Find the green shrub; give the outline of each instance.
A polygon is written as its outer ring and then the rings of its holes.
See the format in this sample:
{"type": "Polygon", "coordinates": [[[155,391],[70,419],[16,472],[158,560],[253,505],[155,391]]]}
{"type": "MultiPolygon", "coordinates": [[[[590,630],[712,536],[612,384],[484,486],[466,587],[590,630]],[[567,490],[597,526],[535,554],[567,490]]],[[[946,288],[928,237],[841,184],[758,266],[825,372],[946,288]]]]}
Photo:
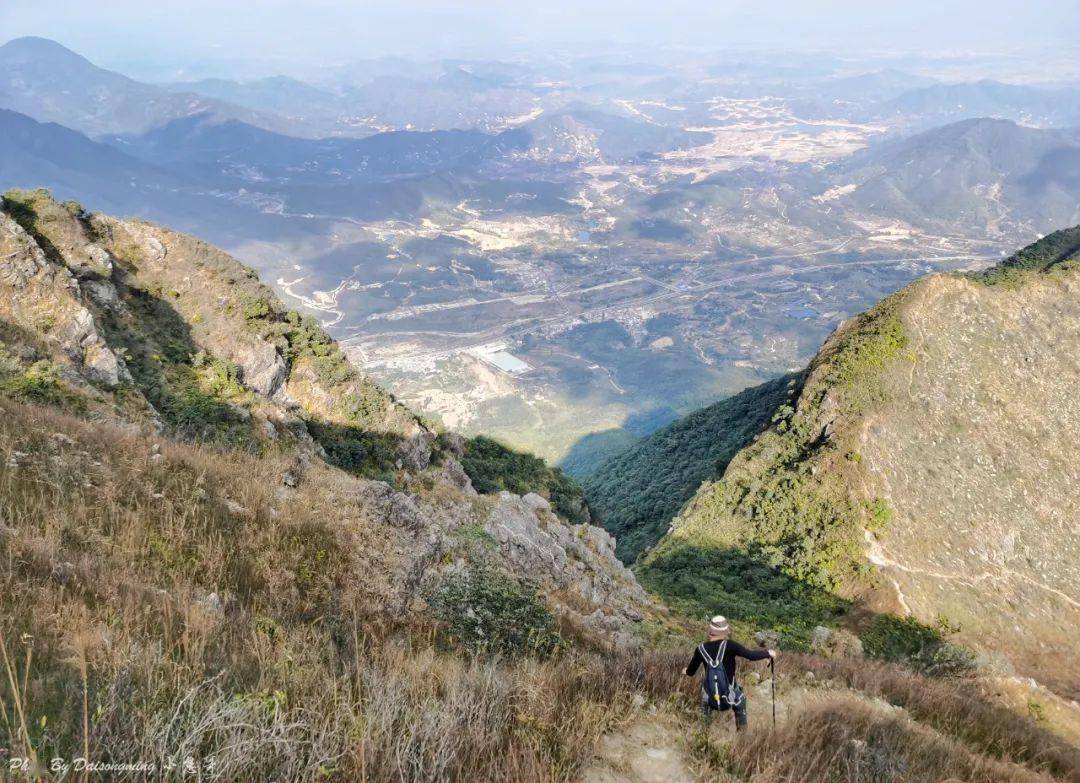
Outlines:
{"type": "Polygon", "coordinates": [[[921,623],[912,617],[898,617],[891,615],[876,615],[860,636],[866,656],[892,661],[910,661],[921,655],[929,654],[943,643],[940,634],[934,629],[921,623]]]}
{"type": "Polygon", "coordinates": [[[632,562],[644,551],[658,542],[675,517],[704,481],[718,479],[736,453],[747,445],[767,426],[777,410],[801,384],[801,375],[788,375],[746,390],[687,416],[659,430],[603,463],[581,481],[596,521],[616,537],[618,556],[625,562],[632,562]]]}
{"type": "Polygon", "coordinates": [[[943,642],[926,650],[915,661],[916,666],[930,675],[959,677],[972,674],[977,668],[977,657],[973,650],[964,646],[950,642],[943,642]]]}
{"type": "Polygon", "coordinates": [[[638,578],[647,589],[658,594],[673,608],[688,616],[707,617],[721,612],[739,624],[738,632],[768,629],[780,632],[787,649],[807,649],[814,626],[832,624],[847,611],[847,602],[825,591],[799,581],[769,563],[760,555],[737,549],[694,544],[685,540],[669,542],[637,568],[638,578]]]}
{"type": "Polygon", "coordinates": [[[867,529],[874,533],[880,533],[886,531],[893,518],[892,510],[885,499],[879,497],[867,505],[867,529]]]}
{"type": "Polygon", "coordinates": [[[378,479],[394,483],[394,472],[398,456],[397,439],[392,436],[367,431],[360,427],[339,425],[312,418],[307,423],[312,436],[325,450],[327,461],[342,469],[367,478],[378,479]]]}
{"type": "Polygon", "coordinates": [[[542,655],[552,654],[566,644],[555,628],[554,618],[539,596],[536,587],[487,565],[474,565],[467,571],[449,574],[438,587],[426,597],[436,617],[446,625],[450,636],[471,651],[486,654],[509,654],[532,653],[542,655]]]}
{"type": "Polygon", "coordinates": [[[241,306],[241,314],[247,322],[259,321],[266,318],[271,314],[272,310],[270,301],[264,297],[252,297],[244,300],[241,306]]]}
{"type": "Polygon", "coordinates": [[[1057,231],[1022,249],[1004,261],[986,270],[968,275],[969,279],[987,285],[996,285],[1011,287],[1020,285],[1034,275],[1051,272],[1056,269],[1073,268],[1080,260],[1080,226],[1057,231]]]}
{"type": "Polygon", "coordinates": [[[60,379],[58,368],[47,360],[39,360],[29,367],[25,372],[0,380],[0,393],[18,399],[44,404],[61,405],[74,402],[76,397],[65,389],[60,379]]]}
{"type": "Polygon", "coordinates": [[[577,524],[589,522],[590,516],[582,488],[558,468],[552,468],[542,459],[531,454],[514,451],[490,438],[479,436],[466,441],[461,463],[477,491],[486,494],[508,491],[520,495],[535,493],[547,498],[556,512],[572,523],[577,524]]]}

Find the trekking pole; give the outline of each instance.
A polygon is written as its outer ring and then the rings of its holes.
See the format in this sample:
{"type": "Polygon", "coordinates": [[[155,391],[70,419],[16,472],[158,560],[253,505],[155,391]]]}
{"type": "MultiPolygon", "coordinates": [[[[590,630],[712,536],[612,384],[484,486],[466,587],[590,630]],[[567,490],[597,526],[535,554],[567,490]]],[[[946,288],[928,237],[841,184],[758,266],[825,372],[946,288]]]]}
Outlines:
{"type": "Polygon", "coordinates": [[[772,704],[772,722],[774,729],[776,724],[776,711],[775,688],[775,681],[776,677],[775,672],[775,658],[770,657],[771,688],[772,704]]]}

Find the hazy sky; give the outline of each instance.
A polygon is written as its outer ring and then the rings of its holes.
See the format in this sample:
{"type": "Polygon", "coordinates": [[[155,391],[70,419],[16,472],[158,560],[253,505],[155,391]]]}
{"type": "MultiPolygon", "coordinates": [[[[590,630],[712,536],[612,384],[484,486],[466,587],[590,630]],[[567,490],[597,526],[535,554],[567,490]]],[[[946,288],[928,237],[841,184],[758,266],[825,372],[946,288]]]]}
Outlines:
{"type": "Polygon", "coordinates": [[[317,65],[386,54],[494,55],[527,45],[542,47],[564,42],[611,42],[723,48],[732,46],[830,49],[840,54],[862,50],[977,51],[999,53],[1009,50],[1077,52],[1080,47],[1080,0],[701,0],[519,0],[510,3],[493,0],[335,0],[0,0],[0,40],[31,34],[54,38],[105,65],[139,62],[167,65],[234,58],[304,62],[317,65]]]}

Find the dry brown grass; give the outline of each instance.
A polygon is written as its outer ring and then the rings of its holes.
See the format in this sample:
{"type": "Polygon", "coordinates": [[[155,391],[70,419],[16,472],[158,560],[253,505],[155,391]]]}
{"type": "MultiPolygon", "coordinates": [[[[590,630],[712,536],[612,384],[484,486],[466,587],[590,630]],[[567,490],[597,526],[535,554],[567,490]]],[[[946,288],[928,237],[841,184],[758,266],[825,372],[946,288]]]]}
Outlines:
{"type": "MultiPolygon", "coordinates": [[[[599,736],[635,714],[635,696],[677,708],[692,731],[698,684],[681,675],[684,651],[618,655],[578,647],[556,659],[480,660],[445,647],[421,615],[404,613],[395,598],[395,550],[405,542],[378,520],[368,519],[353,495],[355,482],[336,470],[317,466],[290,498],[276,492],[288,458],[254,456],[160,441],[160,459],[144,435],[71,418],[47,409],[0,401],[0,746],[17,755],[148,763],[158,770],[150,779],[212,779],[206,770],[184,776],[184,759],[213,765],[214,780],[347,781],[572,781],[590,757],[599,736]]],[[[827,663],[793,655],[784,662],[785,679],[807,669],[888,701],[901,701],[912,721],[857,702],[837,702],[797,714],[780,731],[750,734],[711,759],[728,773],[758,780],[940,780],[935,771],[966,780],[1036,780],[1041,773],[1077,779],[1076,752],[1026,719],[980,702],[969,686],[930,682],[892,667],[827,663]]],[[[115,772],[96,779],[143,780],[146,774],[115,772]]],[[[41,767],[22,777],[50,779],[41,767]]]]}
{"type": "Polygon", "coordinates": [[[970,781],[974,783],[1033,783],[1049,779],[1023,767],[978,755],[959,742],[947,738],[923,725],[852,698],[836,697],[821,705],[803,710],[775,731],[754,734],[733,745],[729,765],[753,779],[781,783],[890,783],[894,781],[925,781],[929,783],[944,781],[970,781]]]}
{"type": "Polygon", "coordinates": [[[1032,721],[998,704],[982,693],[979,681],[926,678],[895,666],[873,661],[827,660],[800,655],[794,663],[805,671],[812,671],[822,678],[834,678],[851,688],[901,707],[914,718],[941,733],[959,740],[981,753],[994,758],[1012,761],[1065,778],[1080,779],[1080,750],[1032,721]]]}
{"type": "Polygon", "coordinates": [[[635,688],[671,691],[662,658],[610,659],[579,651],[552,662],[472,660],[433,644],[432,633],[391,603],[395,534],[348,502],[352,479],[322,466],[288,499],[276,495],[287,458],[266,458],[160,441],[159,452],[144,435],[70,418],[52,410],[0,401],[0,636],[6,643],[13,676],[0,678],[0,745],[23,756],[87,756],[98,761],[154,763],[159,770],[188,757],[212,762],[221,780],[432,780],[571,780],[601,732],[623,713],[635,688]]]}

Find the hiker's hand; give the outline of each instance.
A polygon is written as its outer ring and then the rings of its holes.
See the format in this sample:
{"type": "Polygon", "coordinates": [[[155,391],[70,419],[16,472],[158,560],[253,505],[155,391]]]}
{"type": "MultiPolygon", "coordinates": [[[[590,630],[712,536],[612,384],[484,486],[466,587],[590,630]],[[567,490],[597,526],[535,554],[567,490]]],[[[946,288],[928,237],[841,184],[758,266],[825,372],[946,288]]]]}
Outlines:
{"type": "Polygon", "coordinates": [[[774,649],[768,649],[767,651],[770,658],[771,659],[775,660],[778,656],[778,651],[774,649]]]}

